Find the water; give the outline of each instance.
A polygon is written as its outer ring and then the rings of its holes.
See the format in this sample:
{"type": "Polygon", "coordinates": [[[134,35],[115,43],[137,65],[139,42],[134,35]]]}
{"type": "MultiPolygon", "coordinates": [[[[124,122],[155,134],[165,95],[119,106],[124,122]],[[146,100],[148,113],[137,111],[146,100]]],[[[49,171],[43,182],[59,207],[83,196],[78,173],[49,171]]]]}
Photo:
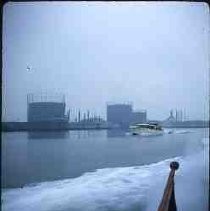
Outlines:
{"type": "Polygon", "coordinates": [[[177,129],[174,134],[166,134],[162,136],[152,137],[142,137],[126,135],[125,131],[71,131],[64,133],[48,133],[44,132],[28,134],[24,132],[18,133],[3,133],[2,138],[2,185],[4,188],[2,196],[3,201],[2,210],[62,210],[79,211],[88,210],[92,211],[99,210],[109,211],[126,210],[155,210],[161,197],[168,174],[170,161],[177,160],[180,162],[180,169],[177,173],[176,178],[176,191],[177,205],[179,209],[185,211],[207,210],[207,177],[205,165],[207,166],[207,153],[204,153],[207,147],[208,135],[206,129],[177,129]]]}

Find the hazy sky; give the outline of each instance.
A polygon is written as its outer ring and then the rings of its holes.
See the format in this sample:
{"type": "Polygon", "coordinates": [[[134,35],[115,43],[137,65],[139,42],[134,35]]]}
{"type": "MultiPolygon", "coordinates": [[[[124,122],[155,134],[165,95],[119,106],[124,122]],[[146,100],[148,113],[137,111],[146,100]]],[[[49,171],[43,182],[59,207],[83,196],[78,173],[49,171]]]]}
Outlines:
{"type": "Polygon", "coordinates": [[[204,3],[179,2],[175,3],[153,2],[149,3],[137,2],[115,2],[39,2],[33,3],[26,2],[24,3],[8,3],[4,6],[3,19],[3,114],[3,121],[25,121],[27,108],[26,97],[27,92],[63,92],[66,96],[67,106],[73,109],[90,110],[105,117],[106,111],[106,102],[110,101],[115,102],[132,101],[135,109],[147,109],[149,119],[166,119],[171,108],[185,108],[188,115],[192,119],[200,119],[208,115],[209,73],[209,12],[208,5],[204,3]],[[27,71],[27,66],[31,66],[31,71],[27,71]]]}

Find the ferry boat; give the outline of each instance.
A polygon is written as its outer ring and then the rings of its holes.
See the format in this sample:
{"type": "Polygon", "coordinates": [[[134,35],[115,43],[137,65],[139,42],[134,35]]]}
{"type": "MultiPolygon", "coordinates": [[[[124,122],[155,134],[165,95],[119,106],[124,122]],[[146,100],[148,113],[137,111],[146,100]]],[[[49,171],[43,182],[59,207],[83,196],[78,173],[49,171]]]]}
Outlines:
{"type": "Polygon", "coordinates": [[[164,133],[164,131],[161,126],[156,123],[138,124],[140,123],[133,125],[132,125],[129,127],[132,135],[150,136],[163,135],[164,133]]]}

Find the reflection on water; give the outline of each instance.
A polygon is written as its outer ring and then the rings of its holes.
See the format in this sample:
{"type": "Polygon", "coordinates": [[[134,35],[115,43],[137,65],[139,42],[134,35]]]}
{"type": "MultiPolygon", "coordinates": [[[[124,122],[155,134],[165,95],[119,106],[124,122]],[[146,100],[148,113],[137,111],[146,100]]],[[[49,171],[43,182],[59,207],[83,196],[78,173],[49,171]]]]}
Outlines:
{"type": "Polygon", "coordinates": [[[75,131],[70,131],[69,134],[69,138],[73,138],[80,139],[87,138],[93,136],[94,136],[95,131],[93,130],[73,130],[75,131]]]}
{"type": "Polygon", "coordinates": [[[107,137],[121,137],[125,136],[127,131],[126,130],[122,130],[110,129],[112,130],[107,130],[107,137]]]}
{"type": "Polygon", "coordinates": [[[60,139],[68,137],[68,131],[55,131],[57,132],[51,131],[32,131],[34,132],[30,131],[32,132],[28,132],[28,139],[60,139]]]}
{"type": "Polygon", "coordinates": [[[192,133],[174,134],[167,134],[161,137],[141,138],[134,136],[126,136],[125,131],[115,130],[103,130],[69,131],[65,133],[55,132],[43,132],[28,134],[25,132],[3,133],[2,140],[2,187],[21,187],[30,183],[77,177],[87,172],[93,171],[104,168],[123,167],[136,166],[148,164],[160,161],[169,158],[184,155],[191,148],[197,150],[199,142],[203,137],[203,130],[201,129],[192,133]]]}
{"type": "Polygon", "coordinates": [[[27,170],[28,174],[26,180],[27,178],[27,184],[30,183],[37,181],[53,180],[55,178],[61,178],[62,175],[66,175],[66,171],[68,163],[69,163],[67,159],[68,149],[65,144],[67,144],[65,139],[58,140],[56,136],[56,139],[46,139],[28,140],[27,145],[27,159],[28,157],[27,164],[27,170]]]}
{"type": "MultiPolygon", "coordinates": [[[[73,131],[33,131],[27,132],[28,136],[28,139],[58,139],[75,138],[80,139],[87,138],[92,136],[93,137],[98,134],[98,130],[75,130],[73,131]]],[[[119,131],[118,134],[116,132],[116,136],[118,136],[119,136],[119,131]]]]}

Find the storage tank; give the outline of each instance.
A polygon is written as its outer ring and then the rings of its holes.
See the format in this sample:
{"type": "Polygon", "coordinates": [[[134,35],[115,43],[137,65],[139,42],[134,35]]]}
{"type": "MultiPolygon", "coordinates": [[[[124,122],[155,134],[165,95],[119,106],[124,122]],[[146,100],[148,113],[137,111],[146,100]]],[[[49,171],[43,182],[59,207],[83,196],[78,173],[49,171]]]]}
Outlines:
{"type": "Polygon", "coordinates": [[[27,113],[27,118],[28,122],[64,122],[68,121],[68,117],[65,113],[65,107],[66,107],[64,95],[52,95],[48,96],[46,95],[42,95],[28,94],[27,99],[28,108],[27,113]]]}
{"type": "Polygon", "coordinates": [[[130,104],[107,104],[107,122],[112,125],[116,125],[122,128],[126,128],[130,126],[132,115],[132,104],[128,103],[130,104]]]}

